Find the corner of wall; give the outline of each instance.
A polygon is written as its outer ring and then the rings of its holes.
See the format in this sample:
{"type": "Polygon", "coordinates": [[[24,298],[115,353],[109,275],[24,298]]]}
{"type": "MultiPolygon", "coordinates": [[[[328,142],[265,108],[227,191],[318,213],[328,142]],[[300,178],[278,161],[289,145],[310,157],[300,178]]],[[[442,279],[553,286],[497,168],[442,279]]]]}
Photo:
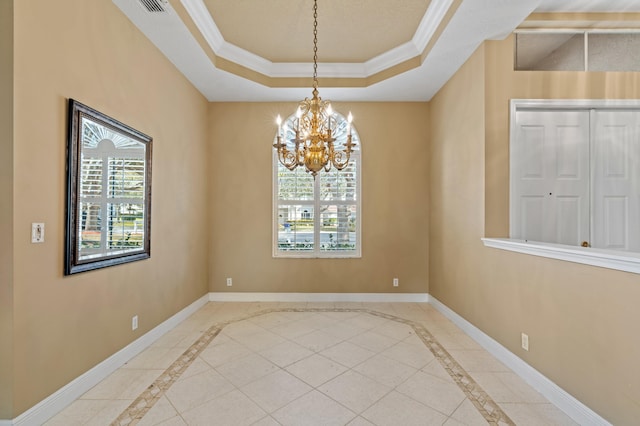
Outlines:
{"type": "Polygon", "coordinates": [[[485,94],[484,98],[485,118],[485,157],[484,165],[485,169],[484,208],[485,212],[484,237],[509,237],[509,160],[503,156],[508,156],[509,150],[505,145],[509,143],[508,127],[504,126],[505,121],[509,121],[508,112],[510,79],[513,71],[513,51],[510,47],[514,44],[512,35],[500,41],[485,41],[484,46],[484,72],[485,94]]]}
{"type": "Polygon", "coordinates": [[[0,233],[3,242],[0,246],[0,419],[11,419],[13,415],[13,282],[13,0],[0,1],[0,201],[0,233]]]}
{"type": "Polygon", "coordinates": [[[456,270],[462,241],[474,241],[465,250],[480,240],[484,229],[484,161],[477,161],[484,157],[485,131],[485,48],[483,43],[430,101],[430,139],[429,162],[430,166],[429,189],[429,293],[452,305],[456,306],[446,293],[453,291],[450,287],[451,271],[456,270]]]}

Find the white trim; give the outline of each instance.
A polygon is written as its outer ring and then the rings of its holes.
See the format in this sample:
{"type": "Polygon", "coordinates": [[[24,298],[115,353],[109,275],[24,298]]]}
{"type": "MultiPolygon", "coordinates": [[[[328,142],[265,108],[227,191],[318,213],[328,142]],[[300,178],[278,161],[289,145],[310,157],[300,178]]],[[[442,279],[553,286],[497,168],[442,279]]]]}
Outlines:
{"type": "Polygon", "coordinates": [[[589,56],[589,43],[588,39],[589,35],[589,32],[585,32],[583,36],[583,47],[584,51],[583,56],[583,62],[584,60],[583,67],[584,71],[589,71],[588,65],[590,57],[589,56]]]}
{"type": "Polygon", "coordinates": [[[538,109],[583,109],[587,110],[594,109],[638,109],[640,106],[640,99],[511,99],[510,104],[510,116],[513,118],[516,110],[538,109]]]}
{"type": "Polygon", "coordinates": [[[62,410],[109,375],[145,349],[166,333],[172,329],[207,303],[210,296],[205,295],[194,302],[128,345],[58,390],[11,421],[12,420],[0,420],[0,426],[25,426],[42,424],[62,410]]]}
{"type": "MultiPolygon", "coordinates": [[[[323,77],[352,78],[366,78],[422,54],[440,24],[453,3],[453,0],[432,0],[429,5],[411,41],[404,43],[362,63],[329,63],[319,64],[320,73],[323,77]]],[[[180,0],[183,6],[204,37],[209,46],[215,54],[228,60],[269,77],[295,77],[308,76],[311,63],[297,63],[273,62],[263,57],[248,51],[226,41],[208,10],[203,0],[180,0]]]]}
{"type": "Polygon", "coordinates": [[[209,295],[209,301],[216,302],[375,302],[382,302],[386,303],[395,302],[429,302],[429,295],[426,293],[272,293],[250,292],[211,292],[209,295]]]}
{"type": "Polygon", "coordinates": [[[640,29],[636,28],[596,28],[586,29],[566,27],[567,28],[530,28],[514,29],[512,33],[538,33],[549,34],[556,33],[554,34],[563,33],[586,34],[592,33],[605,34],[635,34],[640,33],[640,29]]]}
{"type": "Polygon", "coordinates": [[[402,62],[421,55],[422,51],[418,49],[414,41],[410,41],[400,45],[366,61],[363,65],[363,72],[361,76],[368,77],[392,67],[402,62]]]}
{"type": "Polygon", "coordinates": [[[637,253],[591,248],[587,248],[548,243],[536,242],[504,238],[482,238],[483,244],[487,247],[516,252],[532,255],[577,263],[640,274],[640,254],[637,253]]]}
{"type": "Polygon", "coordinates": [[[423,53],[437,29],[452,6],[453,0],[434,0],[431,1],[425,14],[422,18],[420,23],[412,39],[419,56],[423,53]]]}
{"type": "Polygon", "coordinates": [[[222,34],[213,20],[206,6],[202,0],[182,0],[181,2],[184,7],[212,49],[216,54],[223,47],[226,42],[222,34]]]}
{"type": "MultiPolygon", "coordinates": [[[[318,74],[324,77],[345,78],[363,78],[367,73],[366,64],[358,63],[318,63],[318,74]]],[[[307,76],[313,71],[313,63],[309,62],[303,62],[301,63],[270,63],[270,68],[269,77],[278,78],[285,77],[292,77],[297,78],[303,76],[307,76]]]]}
{"type": "Polygon", "coordinates": [[[577,423],[583,425],[611,425],[610,423],[557,385],[549,379],[499,343],[467,321],[434,297],[429,295],[429,303],[479,344],[492,355],[516,373],[525,381],[557,407],[563,411],[577,423]]]}

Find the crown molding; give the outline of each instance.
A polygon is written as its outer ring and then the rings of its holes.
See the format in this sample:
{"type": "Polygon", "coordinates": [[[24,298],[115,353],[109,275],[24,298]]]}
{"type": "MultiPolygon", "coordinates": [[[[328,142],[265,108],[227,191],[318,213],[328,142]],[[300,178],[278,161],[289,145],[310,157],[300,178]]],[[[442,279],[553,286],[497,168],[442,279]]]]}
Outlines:
{"type": "MultiPolygon", "coordinates": [[[[403,63],[422,54],[442,21],[445,17],[454,0],[432,0],[415,33],[412,40],[385,52],[363,63],[319,63],[318,67],[322,74],[323,78],[367,78],[403,63]]],[[[239,47],[226,41],[208,10],[203,0],[180,0],[183,6],[206,41],[213,54],[233,63],[270,78],[287,78],[308,77],[312,63],[294,63],[274,62],[239,47]]]]}

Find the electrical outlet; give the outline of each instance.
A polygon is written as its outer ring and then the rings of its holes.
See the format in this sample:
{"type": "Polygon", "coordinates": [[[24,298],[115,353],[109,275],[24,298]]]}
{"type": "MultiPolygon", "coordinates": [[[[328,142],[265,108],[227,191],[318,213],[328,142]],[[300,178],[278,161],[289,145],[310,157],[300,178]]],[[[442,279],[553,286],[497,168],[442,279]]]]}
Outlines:
{"type": "Polygon", "coordinates": [[[31,238],[31,242],[34,243],[43,243],[44,241],[45,224],[43,223],[32,223],[31,238]]]}
{"type": "Polygon", "coordinates": [[[393,278],[393,285],[394,287],[398,287],[399,285],[399,279],[397,278],[393,278]]]}
{"type": "Polygon", "coordinates": [[[527,334],[523,333],[521,333],[521,343],[522,349],[526,350],[524,351],[529,351],[529,338],[527,334]]]}
{"type": "Polygon", "coordinates": [[[231,285],[232,287],[232,278],[227,278],[226,281],[226,285],[230,287],[231,285]]]}
{"type": "Polygon", "coordinates": [[[136,315],[132,317],[132,330],[136,330],[138,327],[138,316],[136,315]]]}

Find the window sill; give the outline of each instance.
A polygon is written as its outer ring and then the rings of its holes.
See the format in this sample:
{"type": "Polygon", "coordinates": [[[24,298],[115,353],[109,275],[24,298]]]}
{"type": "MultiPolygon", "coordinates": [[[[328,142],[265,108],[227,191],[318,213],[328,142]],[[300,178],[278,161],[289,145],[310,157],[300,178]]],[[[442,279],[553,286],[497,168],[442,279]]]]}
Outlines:
{"type": "Polygon", "coordinates": [[[306,254],[288,254],[278,253],[271,256],[276,259],[357,259],[363,257],[359,254],[341,254],[343,255],[335,254],[312,255],[306,254]]]}
{"type": "Polygon", "coordinates": [[[516,252],[532,255],[600,267],[640,274],[640,254],[637,253],[589,248],[576,247],[558,244],[535,242],[503,238],[482,238],[483,244],[487,247],[516,252]]]}

